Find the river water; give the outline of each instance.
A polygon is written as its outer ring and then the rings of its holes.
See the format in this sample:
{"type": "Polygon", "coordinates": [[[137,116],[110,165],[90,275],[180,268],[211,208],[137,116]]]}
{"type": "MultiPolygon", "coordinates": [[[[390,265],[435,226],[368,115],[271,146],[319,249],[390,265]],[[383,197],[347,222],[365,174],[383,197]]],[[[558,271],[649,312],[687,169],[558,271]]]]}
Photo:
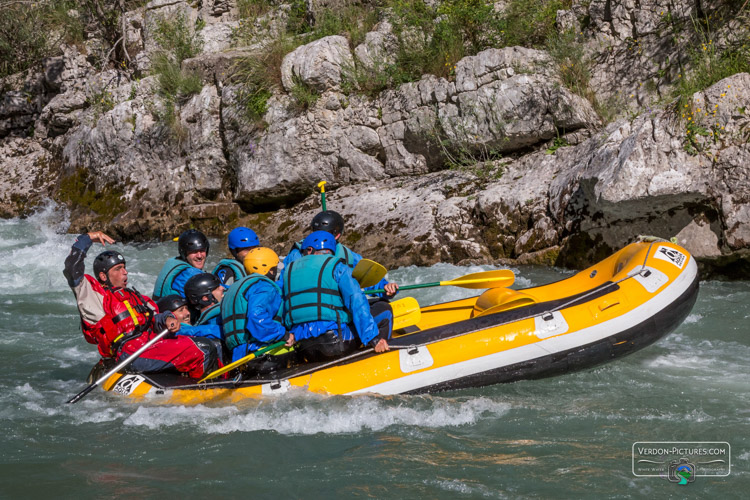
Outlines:
{"type": "MultiPolygon", "coordinates": [[[[66,233],[67,216],[51,207],[27,219],[0,220],[0,419],[4,427],[0,442],[0,498],[43,497],[83,498],[158,497],[171,494],[186,497],[324,498],[333,497],[418,498],[524,498],[683,497],[746,498],[750,487],[750,330],[750,282],[702,282],[698,301],[685,322],[674,333],[640,352],[595,369],[554,378],[422,396],[377,396],[333,397],[296,393],[229,406],[169,406],[155,399],[137,403],[97,389],[75,406],[62,403],[85,386],[84,378],[97,358],[95,347],[86,343],[80,333],[74,300],[60,270],[75,236],[66,233]],[[653,477],[634,477],[630,454],[635,441],[725,441],[731,444],[731,474],[727,477],[703,478],[684,486],[653,477]]],[[[175,242],[144,246],[116,245],[127,257],[131,284],[148,294],[163,262],[177,250],[175,242]]],[[[450,279],[487,268],[438,265],[428,268],[407,267],[391,271],[389,278],[403,284],[450,279]]],[[[569,271],[518,266],[516,288],[565,278],[569,271]]],[[[472,291],[439,287],[412,294],[425,304],[459,298],[472,291]]],[[[209,264],[217,262],[222,246],[215,241],[209,264]]],[[[94,247],[87,261],[87,270],[99,248],[94,247]]]]}

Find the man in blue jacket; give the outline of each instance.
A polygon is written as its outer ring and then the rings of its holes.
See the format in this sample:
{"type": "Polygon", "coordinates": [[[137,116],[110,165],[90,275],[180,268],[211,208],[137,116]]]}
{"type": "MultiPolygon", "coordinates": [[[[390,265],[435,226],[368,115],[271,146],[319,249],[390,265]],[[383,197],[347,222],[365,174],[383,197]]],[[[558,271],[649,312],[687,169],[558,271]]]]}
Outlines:
{"type": "Polygon", "coordinates": [[[287,345],[297,344],[297,349],[308,362],[335,358],[357,349],[360,343],[373,347],[378,353],[390,350],[385,336],[379,332],[370,310],[367,299],[361,290],[358,283],[352,276],[350,267],[341,259],[335,256],[337,242],[328,231],[315,231],[304,239],[301,246],[304,256],[290,263],[284,274],[282,321],[290,333],[287,345]]]}
{"type": "MultiPolygon", "coordinates": [[[[278,315],[282,304],[281,290],[275,282],[279,261],[278,255],[270,248],[258,247],[248,251],[243,262],[248,275],[233,285],[226,293],[221,305],[221,313],[223,324],[225,345],[232,353],[232,363],[250,353],[281,340],[287,341],[291,336],[279,321],[278,315]]],[[[281,366],[286,359],[279,358],[277,363],[265,363],[263,371],[269,371],[281,366]]]]}
{"type": "Polygon", "coordinates": [[[166,262],[156,280],[152,297],[154,301],[171,294],[176,294],[185,297],[184,286],[190,278],[203,272],[210,246],[207,237],[201,232],[193,228],[182,233],[178,239],[178,246],[179,256],[171,258],[166,262]]]}
{"type": "Polygon", "coordinates": [[[193,310],[191,317],[197,317],[192,326],[184,331],[182,335],[199,336],[209,339],[213,342],[220,354],[220,359],[224,360],[223,338],[223,328],[220,305],[222,301],[225,290],[218,277],[208,273],[200,273],[190,278],[185,285],[184,292],[193,310]]]}
{"type": "MultiPolygon", "coordinates": [[[[334,254],[353,270],[363,257],[339,242],[344,230],[344,219],[340,214],[332,210],[327,210],[316,214],[311,223],[312,231],[325,231],[332,235],[336,243],[334,254]]],[[[366,289],[384,289],[385,293],[378,296],[370,295],[368,299],[371,314],[378,326],[380,334],[383,338],[390,338],[393,324],[393,312],[387,300],[392,298],[397,294],[398,284],[389,282],[384,278],[375,285],[366,289]]],[[[293,262],[302,257],[303,246],[301,241],[293,245],[283,263],[285,270],[293,262]]],[[[278,282],[283,283],[283,270],[278,282]]]]}
{"type": "Polygon", "coordinates": [[[240,226],[234,229],[228,234],[227,242],[229,250],[233,257],[232,259],[225,258],[220,261],[211,273],[218,276],[223,285],[230,285],[247,276],[244,265],[244,261],[245,257],[251,249],[257,248],[260,244],[259,240],[256,234],[252,229],[240,226]]]}

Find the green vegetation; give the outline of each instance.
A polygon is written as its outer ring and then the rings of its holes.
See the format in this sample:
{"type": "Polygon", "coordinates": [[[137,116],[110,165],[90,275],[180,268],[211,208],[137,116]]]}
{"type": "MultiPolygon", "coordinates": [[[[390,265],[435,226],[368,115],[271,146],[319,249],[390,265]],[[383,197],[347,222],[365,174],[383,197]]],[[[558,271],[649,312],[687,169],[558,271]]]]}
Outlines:
{"type": "MultiPolygon", "coordinates": [[[[696,20],[693,24],[697,36],[698,44],[689,50],[690,69],[680,74],[685,76],[679,78],[676,85],[674,94],[677,99],[677,108],[679,109],[689,102],[694,93],[704,89],[729,76],[742,72],[750,72],[750,30],[746,30],[742,36],[735,38],[733,42],[721,48],[717,47],[711,22],[718,24],[722,22],[721,14],[716,14],[717,18],[712,21],[707,14],[702,20],[696,20]]],[[[745,21],[744,25],[748,26],[750,22],[750,14],[745,12],[740,14],[740,18],[745,21]]],[[[733,14],[729,12],[723,15],[728,16],[733,14]]]]}
{"type": "Polygon", "coordinates": [[[105,186],[96,186],[88,177],[88,170],[80,167],[75,173],[61,180],[58,193],[59,199],[75,206],[81,206],[96,212],[101,220],[109,220],[116,215],[125,211],[126,207],[122,197],[124,193],[113,184],[109,184],[105,186]]]}
{"type": "Polygon", "coordinates": [[[91,107],[94,112],[94,121],[96,121],[105,113],[113,109],[115,103],[112,95],[106,88],[87,97],[87,104],[91,107]]]}
{"type": "Polygon", "coordinates": [[[28,69],[45,57],[59,55],[61,43],[82,45],[85,39],[97,38],[103,41],[105,48],[98,63],[102,66],[108,62],[126,65],[129,59],[121,42],[121,25],[120,21],[122,13],[146,4],[145,0],[122,0],[115,2],[104,0],[43,0],[39,1],[17,1],[3,2],[0,20],[0,78],[28,69]]]}
{"type": "Polygon", "coordinates": [[[266,14],[273,8],[272,4],[267,0],[238,0],[237,5],[240,18],[245,19],[253,19],[266,14]]]}
{"type": "Polygon", "coordinates": [[[284,56],[299,46],[299,42],[290,36],[286,35],[273,40],[260,54],[240,60],[235,67],[235,79],[244,84],[236,97],[239,103],[245,110],[249,119],[255,122],[260,122],[267,109],[267,101],[273,94],[273,89],[281,89],[281,64],[284,56]]]}
{"type": "Polygon", "coordinates": [[[162,48],[173,56],[176,62],[180,63],[186,59],[191,58],[198,54],[202,48],[202,42],[197,30],[191,28],[184,15],[180,14],[173,20],[162,19],[158,20],[155,33],[155,38],[162,48]]]}
{"type": "Polygon", "coordinates": [[[750,72],[750,28],[750,12],[743,9],[747,3],[730,2],[698,19],[693,19],[693,26],[696,43],[689,51],[689,61],[688,68],[682,68],[673,92],[675,110],[684,124],[685,135],[683,141],[683,149],[692,155],[704,152],[710,144],[718,142],[724,133],[724,126],[715,120],[726,91],[720,94],[720,102],[711,109],[705,109],[705,103],[693,102],[692,97],[695,93],[705,89],[723,79],[740,72],[750,72]],[[715,37],[715,29],[725,25],[727,19],[738,18],[745,31],[735,32],[720,48],[715,37]]]}
{"type": "Polygon", "coordinates": [[[202,42],[195,29],[189,26],[185,16],[181,14],[173,20],[160,19],[157,23],[155,37],[164,50],[155,56],[152,66],[152,72],[159,78],[159,94],[165,103],[163,111],[155,113],[160,122],[170,130],[174,139],[180,144],[187,138],[187,132],[179,120],[179,106],[191,96],[200,92],[203,86],[201,78],[198,74],[184,71],[181,66],[184,60],[193,57],[199,53],[202,47],[202,42]]]}
{"type": "Polygon", "coordinates": [[[3,5],[3,13],[0,17],[0,78],[27,69],[44,57],[56,55],[60,49],[56,46],[61,43],[76,44],[83,41],[84,33],[83,20],[77,15],[72,15],[71,10],[76,8],[77,2],[70,0],[58,0],[49,2],[13,2],[8,5],[3,5]]]}
{"type": "Polygon", "coordinates": [[[305,83],[300,78],[294,77],[294,87],[289,91],[299,111],[305,111],[312,107],[318,99],[320,95],[318,91],[305,83]]]}

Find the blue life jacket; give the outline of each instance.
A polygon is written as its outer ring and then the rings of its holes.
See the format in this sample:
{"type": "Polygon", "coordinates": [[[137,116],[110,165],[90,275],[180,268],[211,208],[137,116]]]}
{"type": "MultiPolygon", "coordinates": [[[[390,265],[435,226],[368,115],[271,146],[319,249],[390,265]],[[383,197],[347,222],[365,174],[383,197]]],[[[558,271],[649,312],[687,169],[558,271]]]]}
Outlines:
{"type": "Polygon", "coordinates": [[[333,321],[340,325],[350,323],[350,316],[345,307],[340,293],[338,284],[332,275],[335,267],[341,260],[331,255],[307,255],[291,263],[284,276],[284,298],[282,322],[288,330],[295,325],[316,321],[333,321]]]}
{"type": "Polygon", "coordinates": [[[344,263],[350,267],[350,268],[354,268],[355,266],[353,251],[348,248],[342,244],[338,243],[336,249],[334,256],[344,261],[344,263]]]}
{"type": "Polygon", "coordinates": [[[152,296],[152,300],[156,301],[165,296],[172,294],[176,294],[184,297],[184,291],[177,290],[173,288],[173,282],[178,275],[186,269],[194,267],[178,257],[173,257],[166,262],[157,278],[152,296]]]}
{"type": "Polygon", "coordinates": [[[222,284],[226,284],[235,283],[239,281],[247,275],[247,273],[243,265],[235,259],[224,258],[219,262],[212,272],[215,275],[220,278],[222,284]]]}
{"type": "Polygon", "coordinates": [[[237,282],[232,285],[223,298],[221,304],[221,313],[223,325],[225,345],[231,350],[240,345],[245,344],[249,344],[253,339],[246,328],[247,324],[248,304],[246,296],[247,291],[259,281],[265,281],[269,283],[281,294],[281,290],[275,282],[264,276],[257,273],[253,273],[237,282]]]}
{"type": "Polygon", "coordinates": [[[199,326],[209,324],[209,322],[218,316],[220,316],[221,311],[220,304],[214,304],[203,311],[200,315],[199,319],[196,321],[194,326],[199,326]]]}
{"type": "MultiPolygon", "coordinates": [[[[352,250],[340,243],[337,243],[336,250],[334,256],[344,261],[345,264],[351,268],[355,268],[355,262],[354,253],[352,250]]],[[[301,240],[298,242],[294,243],[290,249],[289,254],[293,250],[297,250],[302,254],[301,240]]]]}

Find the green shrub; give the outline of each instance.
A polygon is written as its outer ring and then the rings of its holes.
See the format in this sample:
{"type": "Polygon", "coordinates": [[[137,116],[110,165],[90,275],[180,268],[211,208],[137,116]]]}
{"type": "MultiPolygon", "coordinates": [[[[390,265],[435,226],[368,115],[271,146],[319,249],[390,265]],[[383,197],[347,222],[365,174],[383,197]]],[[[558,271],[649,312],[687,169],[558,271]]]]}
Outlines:
{"type": "Polygon", "coordinates": [[[307,16],[307,8],[305,0],[292,0],[288,14],[286,29],[287,33],[294,35],[300,35],[310,32],[312,28],[307,16]]]}
{"type": "MultiPolygon", "coordinates": [[[[718,49],[708,19],[703,22],[695,22],[694,26],[698,37],[698,44],[689,50],[689,70],[683,70],[682,77],[678,79],[674,94],[677,100],[677,108],[680,109],[691,100],[693,94],[704,89],[725,78],[741,72],[750,72],[750,31],[746,27],[746,31],[736,38],[732,44],[718,49]]],[[[743,25],[747,26],[750,21],[750,15],[743,13],[740,18],[746,21],[743,25]]]]}
{"type": "Polygon", "coordinates": [[[512,0],[508,5],[502,17],[501,30],[505,46],[521,46],[533,48],[544,48],[549,38],[555,35],[556,10],[569,9],[571,5],[571,0],[540,0],[536,1],[512,0]]]}
{"type": "Polygon", "coordinates": [[[185,59],[191,58],[198,54],[202,48],[202,40],[195,30],[189,26],[187,20],[183,14],[179,14],[174,20],[161,19],[157,21],[155,34],[155,38],[164,50],[173,54],[178,64],[182,63],[185,59]]]}
{"type": "Polygon", "coordinates": [[[299,111],[306,111],[316,103],[321,94],[315,89],[304,82],[299,78],[295,76],[294,80],[294,84],[290,92],[290,94],[294,101],[299,111]]]}
{"type": "Polygon", "coordinates": [[[267,13],[272,9],[273,5],[270,0],[238,0],[237,5],[239,13],[240,19],[254,19],[267,13]]]}
{"type": "Polygon", "coordinates": [[[60,54],[59,43],[75,44],[80,43],[84,40],[84,20],[80,17],[86,13],[80,11],[78,16],[72,14],[72,10],[77,8],[77,3],[71,0],[54,0],[49,2],[13,2],[3,6],[3,11],[0,17],[0,78],[25,70],[45,57],[60,54]]]}
{"type": "Polygon", "coordinates": [[[203,86],[200,76],[194,73],[188,73],[181,70],[180,65],[165,53],[158,53],[155,58],[152,67],[154,74],[158,76],[160,85],[159,92],[162,97],[180,102],[201,91],[203,86]]]}
{"type": "Polygon", "coordinates": [[[241,88],[237,95],[238,102],[245,110],[248,117],[253,121],[260,121],[267,110],[267,101],[273,95],[273,91],[282,88],[280,67],[285,55],[297,48],[301,42],[298,38],[294,38],[287,35],[282,35],[270,43],[263,51],[258,54],[241,59],[234,65],[233,72],[235,81],[241,84],[241,88]]]}
{"type": "Polygon", "coordinates": [[[307,42],[327,36],[336,35],[341,35],[347,38],[351,47],[355,47],[363,42],[366,34],[371,30],[378,20],[378,11],[361,5],[350,5],[336,11],[325,9],[318,15],[311,33],[306,38],[307,42]]]}

